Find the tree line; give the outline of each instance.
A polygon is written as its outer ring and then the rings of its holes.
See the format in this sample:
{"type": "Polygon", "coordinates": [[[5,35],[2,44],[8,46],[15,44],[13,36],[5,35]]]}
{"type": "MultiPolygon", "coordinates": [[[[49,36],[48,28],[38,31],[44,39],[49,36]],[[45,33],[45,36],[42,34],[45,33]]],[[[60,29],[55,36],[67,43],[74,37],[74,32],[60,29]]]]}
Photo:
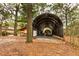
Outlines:
{"type": "Polygon", "coordinates": [[[58,16],[59,16],[59,17],[62,21],[64,26],[63,27],[65,31],[64,33],[67,35],[72,35],[74,33],[76,35],[78,35],[79,33],[78,32],[78,25],[79,21],[78,23],[79,15],[79,4],[75,3],[71,4],[73,3],[50,3],[52,4],[44,3],[33,3],[35,4],[29,3],[0,3],[0,35],[2,35],[2,31],[3,33],[2,28],[3,26],[5,29],[4,33],[3,34],[5,33],[6,35],[6,32],[9,26],[14,27],[14,36],[17,36],[18,32],[18,24],[21,28],[22,27],[26,26],[27,23],[27,32],[28,30],[27,36],[28,40],[26,41],[31,42],[32,42],[32,22],[35,17],[42,13],[43,13],[47,12],[52,13],[58,16]],[[74,28],[75,26],[77,29],[73,30],[70,28],[74,28]],[[11,22],[12,20],[12,24],[11,22]]]}

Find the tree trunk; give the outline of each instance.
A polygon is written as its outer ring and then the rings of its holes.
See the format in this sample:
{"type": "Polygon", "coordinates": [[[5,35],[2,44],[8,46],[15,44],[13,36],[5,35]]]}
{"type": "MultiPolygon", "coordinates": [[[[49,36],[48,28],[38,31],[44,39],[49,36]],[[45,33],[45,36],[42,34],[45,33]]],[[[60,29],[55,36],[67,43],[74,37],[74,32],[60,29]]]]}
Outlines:
{"type": "Polygon", "coordinates": [[[14,36],[17,36],[17,23],[18,15],[19,5],[16,4],[16,8],[15,15],[15,19],[14,30],[14,36]]]}
{"type": "Polygon", "coordinates": [[[67,27],[67,13],[65,14],[66,24],[66,29],[67,27]]]}
{"type": "Polygon", "coordinates": [[[65,15],[66,25],[66,33],[64,34],[68,35],[66,34],[68,29],[67,30],[68,20],[68,15],[67,4],[66,5],[65,9],[66,7],[65,11],[65,15]]]}
{"type": "Polygon", "coordinates": [[[32,4],[28,3],[30,4],[27,4],[27,40],[28,44],[30,42],[32,42],[32,4]]]}
{"type": "Polygon", "coordinates": [[[2,36],[2,20],[0,23],[0,36],[2,36]]]}

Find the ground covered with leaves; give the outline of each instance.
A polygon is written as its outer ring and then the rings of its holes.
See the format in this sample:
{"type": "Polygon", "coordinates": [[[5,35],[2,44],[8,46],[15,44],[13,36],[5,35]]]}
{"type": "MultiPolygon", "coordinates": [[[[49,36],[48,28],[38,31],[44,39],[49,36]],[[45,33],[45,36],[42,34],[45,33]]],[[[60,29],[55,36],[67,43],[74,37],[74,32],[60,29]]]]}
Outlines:
{"type": "Polygon", "coordinates": [[[33,42],[31,43],[25,43],[26,39],[25,41],[26,37],[20,37],[8,36],[6,37],[0,37],[0,55],[3,56],[73,56],[71,55],[75,56],[73,55],[79,56],[79,47],[74,46],[62,40],[51,38],[39,38],[33,39],[33,42]]]}

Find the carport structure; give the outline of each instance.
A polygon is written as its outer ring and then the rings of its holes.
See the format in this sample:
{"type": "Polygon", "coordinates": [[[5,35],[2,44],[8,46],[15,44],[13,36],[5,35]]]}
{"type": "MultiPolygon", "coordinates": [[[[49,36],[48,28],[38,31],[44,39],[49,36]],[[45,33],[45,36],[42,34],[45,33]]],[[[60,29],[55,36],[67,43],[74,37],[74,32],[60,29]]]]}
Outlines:
{"type": "Polygon", "coordinates": [[[38,15],[33,21],[33,30],[37,31],[37,36],[45,36],[43,35],[47,36],[51,36],[55,35],[61,37],[63,37],[63,24],[60,18],[57,16],[53,14],[49,13],[45,13],[38,15]]]}

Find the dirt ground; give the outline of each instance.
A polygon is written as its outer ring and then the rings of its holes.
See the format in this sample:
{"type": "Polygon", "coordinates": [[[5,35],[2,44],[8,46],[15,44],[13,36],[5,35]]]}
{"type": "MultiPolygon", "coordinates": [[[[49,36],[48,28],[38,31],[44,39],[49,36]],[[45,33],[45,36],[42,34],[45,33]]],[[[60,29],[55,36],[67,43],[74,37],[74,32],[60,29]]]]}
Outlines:
{"type": "Polygon", "coordinates": [[[51,38],[39,38],[33,39],[33,42],[31,43],[25,43],[26,39],[25,41],[26,37],[21,37],[17,36],[19,37],[11,36],[7,36],[9,37],[0,37],[0,55],[3,56],[79,56],[79,47],[77,47],[65,42],[65,41],[57,39],[51,38]]]}

